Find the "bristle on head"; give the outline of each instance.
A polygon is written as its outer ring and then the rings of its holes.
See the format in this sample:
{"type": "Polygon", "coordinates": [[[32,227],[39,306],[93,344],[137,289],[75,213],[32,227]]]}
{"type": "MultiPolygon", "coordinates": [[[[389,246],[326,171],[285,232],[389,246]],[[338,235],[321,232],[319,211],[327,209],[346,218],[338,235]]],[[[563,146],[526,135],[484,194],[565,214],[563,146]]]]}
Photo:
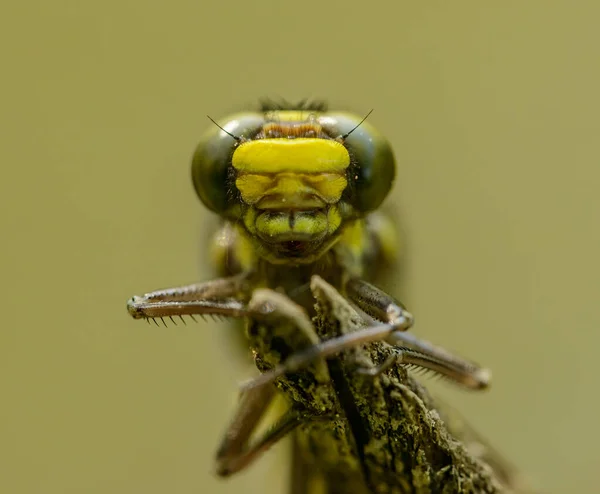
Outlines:
{"type": "Polygon", "coordinates": [[[328,107],[327,103],[322,100],[310,100],[306,98],[294,103],[288,100],[282,99],[277,100],[269,98],[264,98],[259,101],[261,112],[282,111],[310,111],[323,112],[327,111],[328,107]]]}

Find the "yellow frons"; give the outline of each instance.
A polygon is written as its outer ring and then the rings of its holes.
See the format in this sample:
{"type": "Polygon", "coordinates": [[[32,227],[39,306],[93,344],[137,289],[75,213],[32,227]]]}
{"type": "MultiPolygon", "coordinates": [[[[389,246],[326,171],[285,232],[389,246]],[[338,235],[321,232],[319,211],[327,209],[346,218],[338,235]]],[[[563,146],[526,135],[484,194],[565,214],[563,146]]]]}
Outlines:
{"type": "Polygon", "coordinates": [[[340,143],[333,140],[317,138],[298,138],[290,139],[274,138],[272,139],[261,139],[244,142],[233,152],[232,163],[233,167],[240,172],[249,173],[279,173],[283,172],[304,173],[337,173],[345,171],[350,162],[350,157],[346,148],[340,143]]]}

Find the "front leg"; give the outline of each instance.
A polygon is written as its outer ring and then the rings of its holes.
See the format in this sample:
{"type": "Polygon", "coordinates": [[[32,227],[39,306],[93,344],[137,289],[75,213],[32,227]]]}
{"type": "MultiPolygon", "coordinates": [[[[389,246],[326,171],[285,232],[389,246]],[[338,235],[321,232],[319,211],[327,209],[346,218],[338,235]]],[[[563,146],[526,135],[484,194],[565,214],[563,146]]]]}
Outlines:
{"type": "MultiPolygon", "coordinates": [[[[219,279],[202,283],[161,290],[134,297],[126,305],[132,317],[149,319],[188,315],[219,315],[237,318],[245,317],[263,328],[273,337],[281,327],[287,328],[289,340],[303,347],[312,347],[320,342],[308,314],[304,309],[280,293],[267,289],[257,289],[251,292],[247,274],[219,279]]],[[[243,393],[234,416],[217,452],[217,473],[221,476],[228,476],[244,469],[270,447],[304,421],[318,419],[307,412],[300,413],[291,408],[270,426],[267,432],[256,439],[252,437],[276,394],[275,386],[263,387],[243,393]]],[[[328,380],[327,367],[320,363],[316,373],[328,380]]],[[[320,411],[328,408],[317,406],[320,411]]]]}
{"type": "Polygon", "coordinates": [[[245,300],[249,299],[249,273],[225,278],[221,278],[202,283],[194,284],[159,290],[139,296],[132,297],[127,304],[127,310],[134,319],[149,319],[189,315],[219,315],[238,318],[247,316],[245,300]]]}
{"type": "Polygon", "coordinates": [[[306,339],[306,344],[317,344],[319,339],[308,316],[303,308],[281,293],[268,289],[251,290],[250,272],[240,275],[212,280],[206,282],[153,291],[140,296],[133,296],[127,303],[127,311],[134,319],[149,319],[189,315],[217,315],[235,318],[251,318],[273,327],[283,324],[289,324],[306,339]]]}
{"type": "MultiPolygon", "coordinates": [[[[394,347],[394,354],[378,368],[370,369],[370,373],[378,375],[395,363],[411,365],[427,369],[452,380],[470,389],[483,389],[487,387],[491,378],[489,371],[438,346],[417,337],[399,326],[388,334],[385,341],[394,347]]],[[[362,280],[354,278],[347,283],[346,288],[349,298],[367,314],[381,321],[385,321],[393,324],[406,310],[402,305],[382,290],[362,280]]]]}
{"type": "MultiPolygon", "coordinates": [[[[413,316],[388,295],[377,288],[361,280],[353,279],[347,284],[348,297],[367,314],[383,322],[379,324],[373,324],[356,331],[324,341],[291,355],[285,362],[273,369],[244,384],[242,389],[248,389],[267,385],[286,373],[294,372],[321,358],[326,358],[362,344],[378,341],[385,341],[396,347],[397,356],[394,362],[416,366],[437,373],[471,389],[482,389],[487,387],[490,377],[489,371],[414,336],[406,331],[413,323],[413,316]]],[[[314,276],[311,285],[313,292],[317,290],[325,293],[337,291],[318,276],[314,276]]],[[[389,367],[393,362],[385,362],[384,366],[389,367]]]]}

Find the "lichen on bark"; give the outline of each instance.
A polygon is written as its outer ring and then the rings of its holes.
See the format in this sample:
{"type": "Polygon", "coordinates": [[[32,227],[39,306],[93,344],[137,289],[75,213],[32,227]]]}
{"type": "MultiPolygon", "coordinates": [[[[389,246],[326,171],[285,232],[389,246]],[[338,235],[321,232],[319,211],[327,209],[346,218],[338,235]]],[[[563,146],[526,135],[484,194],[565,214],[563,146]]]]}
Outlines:
{"type": "MultiPolygon", "coordinates": [[[[346,436],[353,445],[355,457],[360,464],[367,486],[367,492],[380,493],[451,494],[516,492],[523,493],[528,492],[513,469],[483,442],[464,422],[446,417],[423,386],[398,364],[376,378],[355,372],[357,367],[370,368],[382,364],[394,350],[385,343],[377,342],[343,352],[335,359],[341,368],[357,413],[350,418],[346,417],[346,436]]],[[[365,324],[364,320],[348,302],[331,286],[317,277],[311,287],[316,300],[315,325],[320,336],[327,338],[362,329],[365,324]]],[[[319,436],[315,436],[314,441],[320,441],[319,436]]]]}

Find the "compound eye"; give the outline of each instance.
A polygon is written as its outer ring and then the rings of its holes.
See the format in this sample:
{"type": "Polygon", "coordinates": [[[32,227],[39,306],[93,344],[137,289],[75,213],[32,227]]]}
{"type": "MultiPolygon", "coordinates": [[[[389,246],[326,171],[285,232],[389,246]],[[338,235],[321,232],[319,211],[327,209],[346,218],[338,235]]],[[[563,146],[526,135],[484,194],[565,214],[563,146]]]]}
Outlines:
{"type": "MultiPolygon", "coordinates": [[[[192,181],[197,194],[206,207],[217,213],[222,214],[230,207],[233,199],[230,189],[229,178],[232,155],[238,141],[213,124],[209,130],[204,134],[196,148],[192,161],[192,181]]],[[[218,124],[231,134],[238,137],[252,137],[264,124],[264,115],[260,113],[240,113],[218,121],[218,124]]]]}
{"type": "MultiPolygon", "coordinates": [[[[395,160],[391,146],[385,137],[365,120],[345,139],[344,144],[349,150],[352,157],[352,164],[349,168],[348,174],[349,181],[352,185],[349,189],[349,202],[360,211],[365,212],[371,211],[379,207],[391,189],[395,175],[395,160]]],[[[343,135],[355,128],[361,121],[362,117],[356,115],[344,113],[328,113],[319,118],[319,122],[326,128],[331,135],[343,135]]]]}

